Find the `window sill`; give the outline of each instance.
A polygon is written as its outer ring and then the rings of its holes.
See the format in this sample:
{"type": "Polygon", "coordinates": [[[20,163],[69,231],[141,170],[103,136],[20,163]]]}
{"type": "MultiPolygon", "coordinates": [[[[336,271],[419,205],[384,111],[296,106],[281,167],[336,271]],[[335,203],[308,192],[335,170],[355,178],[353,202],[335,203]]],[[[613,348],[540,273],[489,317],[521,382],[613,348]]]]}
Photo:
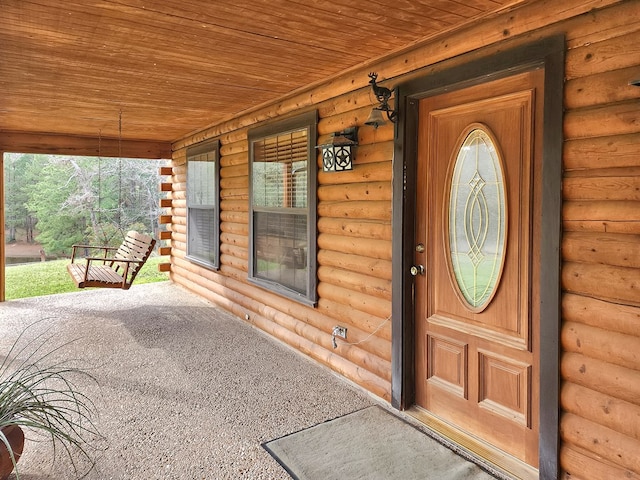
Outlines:
{"type": "Polygon", "coordinates": [[[202,267],[210,270],[217,271],[219,270],[219,265],[212,263],[210,263],[192,256],[186,255],[185,258],[192,263],[196,264],[202,267]]]}
{"type": "Polygon", "coordinates": [[[305,295],[285,287],[277,283],[262,279],[253,277],[248,277],[248,281],[253,284],[264,289],[297,302],[312,307],[316,307],[317,303],[317,299],[315,298],[311,299],[305,295]]]}

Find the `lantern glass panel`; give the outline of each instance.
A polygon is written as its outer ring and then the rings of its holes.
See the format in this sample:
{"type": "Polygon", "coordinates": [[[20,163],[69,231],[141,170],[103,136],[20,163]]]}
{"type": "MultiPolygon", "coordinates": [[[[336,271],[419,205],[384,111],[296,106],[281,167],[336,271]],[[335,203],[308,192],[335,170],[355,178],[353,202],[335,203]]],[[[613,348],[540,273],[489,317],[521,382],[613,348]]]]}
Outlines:
{"type": "Polygon", "coordinates": [[[333,145],[327,144],[329,145],[323,145],[321,149],[322,150],[323,170],[326,172],[335,171],[335,162],[334,149],[333,145]]]}
{"type": "Polygon", "coordinates": [[[337,171],[351,170],[352,166],[351,145],[340,145],[334,147],[335,169],[337,171]]]}

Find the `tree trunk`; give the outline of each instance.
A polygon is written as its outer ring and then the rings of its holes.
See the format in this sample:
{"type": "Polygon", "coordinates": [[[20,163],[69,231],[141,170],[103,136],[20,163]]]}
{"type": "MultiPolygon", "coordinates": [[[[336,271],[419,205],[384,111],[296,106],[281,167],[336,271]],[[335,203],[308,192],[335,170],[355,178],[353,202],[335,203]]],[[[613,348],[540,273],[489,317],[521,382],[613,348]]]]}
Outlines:
{"type": "Polygon", "coordinates": [[[34,241],[34,225],[35,223],[33,217],[29,216],[27,216],[25,224],[26,224],[26,239],[27,243],[33,243],[34,241]]]}

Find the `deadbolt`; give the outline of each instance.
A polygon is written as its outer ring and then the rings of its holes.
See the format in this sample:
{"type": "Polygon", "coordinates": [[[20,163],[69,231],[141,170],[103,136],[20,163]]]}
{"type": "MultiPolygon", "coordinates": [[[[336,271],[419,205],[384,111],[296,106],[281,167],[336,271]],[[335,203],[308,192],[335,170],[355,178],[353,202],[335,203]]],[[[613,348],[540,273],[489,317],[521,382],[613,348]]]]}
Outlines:
{"type": "Polygon", "coordinates": [[[417,253],[423,253],[425,252],[425,248],[424,244],[420,243],[416,245],[415,249],[417,253]]]}
{"type": "Polygon", "coordinates": [[[412,276],[424,275],[425,271],[425,267],[422,265],[415,265],[410,268],[410,272],[412,276]]]}

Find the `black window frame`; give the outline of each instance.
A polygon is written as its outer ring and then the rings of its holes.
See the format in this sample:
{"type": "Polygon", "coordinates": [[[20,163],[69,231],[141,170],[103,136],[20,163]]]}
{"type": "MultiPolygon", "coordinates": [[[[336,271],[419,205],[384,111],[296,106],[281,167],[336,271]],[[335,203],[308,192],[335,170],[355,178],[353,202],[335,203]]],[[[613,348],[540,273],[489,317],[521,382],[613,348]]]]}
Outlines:
{"type": "Polygon", "coordinates": [[[249,130],[248,134],[249,152],[249,247],[248,280],[252,283],[275,293],[307,305],[315,306],[317,302],[317,197],[317,179],[318,163],[316,150],[318,114],[314,111],[262,125],[249,130]],[[306,208],[307,224],[306,232],[307,238],[307,249],[305,257],[307,272],[307,279],[306,292],[302,293],[274,280],[261,277],[256,274],[258,257],[256,249],[256,214],[265,211],[254,207],[254,162],[256,142],[301,130],[306,130],[307,140],[307,204],[306,208]]]}
{"type": "Polygon", "coordinates": [[[189,261],[209,269],[218,270],[220,267],[220,153],[220,143],[218,139],[204,141],[187,148],[187,152],[186,171],[187,169],[186,182],[187,236],[186,257],[189,261]],[[202,155],[213,155],[214,159],[214,172],[213,174],[215,206],[205,209],[213,211],[212,232],[212,236],[213,258],[209,260],[193,252],[191,233],[193,216],[192,215],[192,210],[205,210],[192,205],[190,201],[190,190],[193,188],[190,179],[190,166],[195,162],[204,160],[196,160],[197,157],[202,155]]]}

